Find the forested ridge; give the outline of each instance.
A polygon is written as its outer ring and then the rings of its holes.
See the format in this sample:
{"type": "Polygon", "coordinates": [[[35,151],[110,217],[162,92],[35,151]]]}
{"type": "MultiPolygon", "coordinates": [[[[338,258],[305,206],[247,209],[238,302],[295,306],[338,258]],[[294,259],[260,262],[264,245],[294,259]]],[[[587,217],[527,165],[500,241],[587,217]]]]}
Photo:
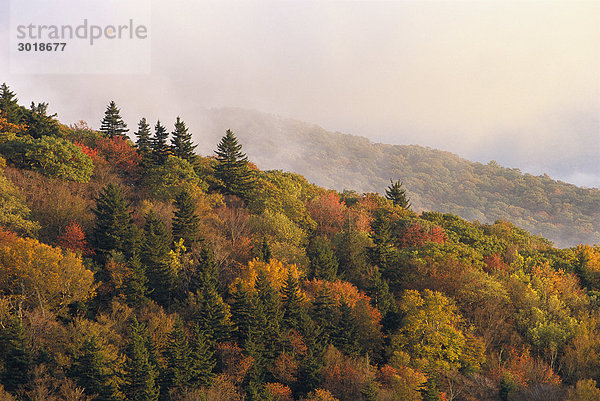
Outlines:
{"type": "Polygon", "coordinates": [[[323,189],[296,173],[258,169],[233,130],[222,131],[211,155],[199,156],[186,123],[175,115],[154,123],[142,118],[134,128],[126,125],[115,102],[109,102],[98,132],[83,122],[67,127],[46,113],[46,104],[20,106],[14,93],[4,84],[0,90],[0,401],[70,400],[170,400],[377,401],[398,400],[600,400],[600,246],[581,245],[563,249],[502,219],[491,223],[470,222],[450,213],[417,212],[407,178],[395,176],[383,195],[323,189]]]}
{"type": "Polygon", "coordinates": [[[509,220],[535,234],[544,236],[562,247],[586,243],[591,244],[600,243],[600,190],[580,187],[551,179],[547,176],[535,176],[523,173],[517,169],[506,168],[493,161],[487,164],[472,162],[451,153],[416,145],[390,145],[370,142],[367,138],[328,131],[315,125],[247,110],[231,109],[214,109],[206,118],[210,123],[211,131],[202,134],[209,136],[228,128],[238,131],[240,139],[248,143],[248,154],[261,166],[289,170],[302,174],[310,181],[322,186],[340,191],[344,189],[382,193],[391,179],[400,179],[405,185],[411,197],[415,210],[439,211],[456,214],[466,219],[490,223],[500,219],[509,220]]]}

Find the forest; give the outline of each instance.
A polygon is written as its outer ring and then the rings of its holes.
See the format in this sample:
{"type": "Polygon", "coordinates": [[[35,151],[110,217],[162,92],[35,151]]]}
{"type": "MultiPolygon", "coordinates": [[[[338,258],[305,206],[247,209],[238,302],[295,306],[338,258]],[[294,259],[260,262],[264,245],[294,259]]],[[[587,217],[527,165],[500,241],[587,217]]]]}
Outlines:
{"type": "MultiPolygon", "coordinates": [[[[492,223],[496,220],[508,220],[532,233],[543,236],[561,247],[569,247],[584,243],[591,244],[600,243],[600,189],[580,187],[553,179],[546,175],[538,176],[524,173],[516,168],[506,168],[493,161],[485,164],[472,162],[452,153],[415,145],[391,145],[373,142],[363,137],[328,131],[318,126],[248,110],[230,108],[214,110],[208,113],[209,127],[218,128],[202,134],[209,136],[231,127],[238,134],[238,138],[246,143],[247,154],[260,166],[297,172],[318,185],[340,191],[377,192],[382,193],[391,179],[403,181],[416,211],[436,211],[455,214],[469,220],[477,220],[483,223],[492,223]]],[[[213,149],[209,145],[202,143],[202,148],[213,149]]],[[[400,141],[403,135],[400,131],[397,135],[400,141]]]]}
{"type": "Polygon", "coordinates": [[[301,401],[600,400],[600,246],[580,245],[562,249],[508,221],[470,222],[448,212],[415,212],[406,178],[395,177],[383,194],[327,190],[294,173],[256,168],[234,131],[223,131],[212,155],[197,155],[190,131],[181,117],[150,123],[143,117],[134,129],[127,128],[114,101],[108,104],[98,131],[81,122],[67,127],[47,112],[47,103],[22,106],[6,83],[0,89],[0,401],[213,401],[238,400],[301,401]]]}

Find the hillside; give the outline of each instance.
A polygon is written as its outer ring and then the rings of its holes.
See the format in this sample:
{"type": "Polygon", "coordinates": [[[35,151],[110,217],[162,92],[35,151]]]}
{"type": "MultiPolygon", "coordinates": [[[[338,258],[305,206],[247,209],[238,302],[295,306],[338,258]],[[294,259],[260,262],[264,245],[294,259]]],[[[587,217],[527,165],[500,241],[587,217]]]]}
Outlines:
{"type": "Polygon", "coordinates": [[[492,161],[486,165],[471,162],[451,153],[414,145],[389,145],[371,142],[366,138],[327,131],[315,125],[246,110],[229,108],[212,110],[205,118],[206,125],[196,137],[204,151],[210,152],[209,143],[214,143],[217,134],[231,128],[246,145],[247,154],[263,169],[280,169],[297,172],[316,184],[341,191],[347,189],[362,192],[383,192],[391,179],[402,181],[409,192],[415,211],[432,210],[456,214],[466,219],[492,223],[499,219],[511,221],[533,233],[549,238],[559,246],[571,246],[581,243],[600,243],[600,190],[584,188],[554,180],[547,176],[534,176],[522,173],[517,169],[504,168],[492,161]]]}
{"type": "Polygon", "coordinates": [[[341,193],[316,186],[299,174],[259,169],[245,158],[246,144],[229,131],[212,145],[215,157],[198,156],[185,122],[177,118],[174,132],[140,119],[133,144],[123,133],[126,128],[116,104],[108,104],[99,132],[82,123],[68,127],[46,114],[44,105],[25,109],[5,86],[0,87],[0,250],[0,401],[192,401],[417,401],[600,400],[600,247],[582,246],[563,249],[506,221],[484,224],[437,212],[416,213],[378,194],[341,193]]]}

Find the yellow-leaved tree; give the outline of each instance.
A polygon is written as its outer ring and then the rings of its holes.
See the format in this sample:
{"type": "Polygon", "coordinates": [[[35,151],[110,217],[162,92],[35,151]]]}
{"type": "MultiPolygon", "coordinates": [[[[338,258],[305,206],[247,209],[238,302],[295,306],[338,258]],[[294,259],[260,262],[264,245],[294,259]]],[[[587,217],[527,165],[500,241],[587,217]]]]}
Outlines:
{"type": "Polygon", "coordinates": [[[0,293],[9,299],[15,308],[19,310],[37,307],[59,313],[65,309],[72,302],[85,300],[93,294],[94,286],[93,273],[84,266],[80,257],[69,251],[43,244],[34,239],[11,236],[1,236],[0,241],[0,293]]]}

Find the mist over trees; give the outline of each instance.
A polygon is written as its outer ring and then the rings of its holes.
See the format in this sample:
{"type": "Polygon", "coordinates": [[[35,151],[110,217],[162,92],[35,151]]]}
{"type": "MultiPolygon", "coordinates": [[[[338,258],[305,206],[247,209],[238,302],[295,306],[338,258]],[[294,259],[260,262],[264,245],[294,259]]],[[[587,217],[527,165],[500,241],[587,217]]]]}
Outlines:
{"type": "MultiPolygon", "coordinates": [[[[0,400],[142,400],[146,401],[233,400],[391,401],[396,400],[596,400],[600,375],[600,246],[580,245],[562,249],[504,219],[492,223],[470,222],[454,214],[431,211],[419,213],[406,202],[415,200],[408,178],[390,182],[387,198],[377,193],[339,192],[314,185],[301,175],[279,170],[259,170],[246,155],[246,144],[231,130],[223,131],[210,156],[188,153],[195,146],[182,119],[176,119],[174,133],[158,121],[153,132],[145,118],[138,124],[136,144],[121,135],[95,131],[82,122],[68,127],[49,116],[59,133],[32,137],[17,113],[0,112],[0,360],[0,400]],[[41,140],[52,149],[76,148],[80,166],[49,152],[36,154],[40,164],[24,162],[33,152],[11,152],[15,144],[41,140]]],[[[8,100],[5,104],[17,111],[19,106],[8,100]]]]}

